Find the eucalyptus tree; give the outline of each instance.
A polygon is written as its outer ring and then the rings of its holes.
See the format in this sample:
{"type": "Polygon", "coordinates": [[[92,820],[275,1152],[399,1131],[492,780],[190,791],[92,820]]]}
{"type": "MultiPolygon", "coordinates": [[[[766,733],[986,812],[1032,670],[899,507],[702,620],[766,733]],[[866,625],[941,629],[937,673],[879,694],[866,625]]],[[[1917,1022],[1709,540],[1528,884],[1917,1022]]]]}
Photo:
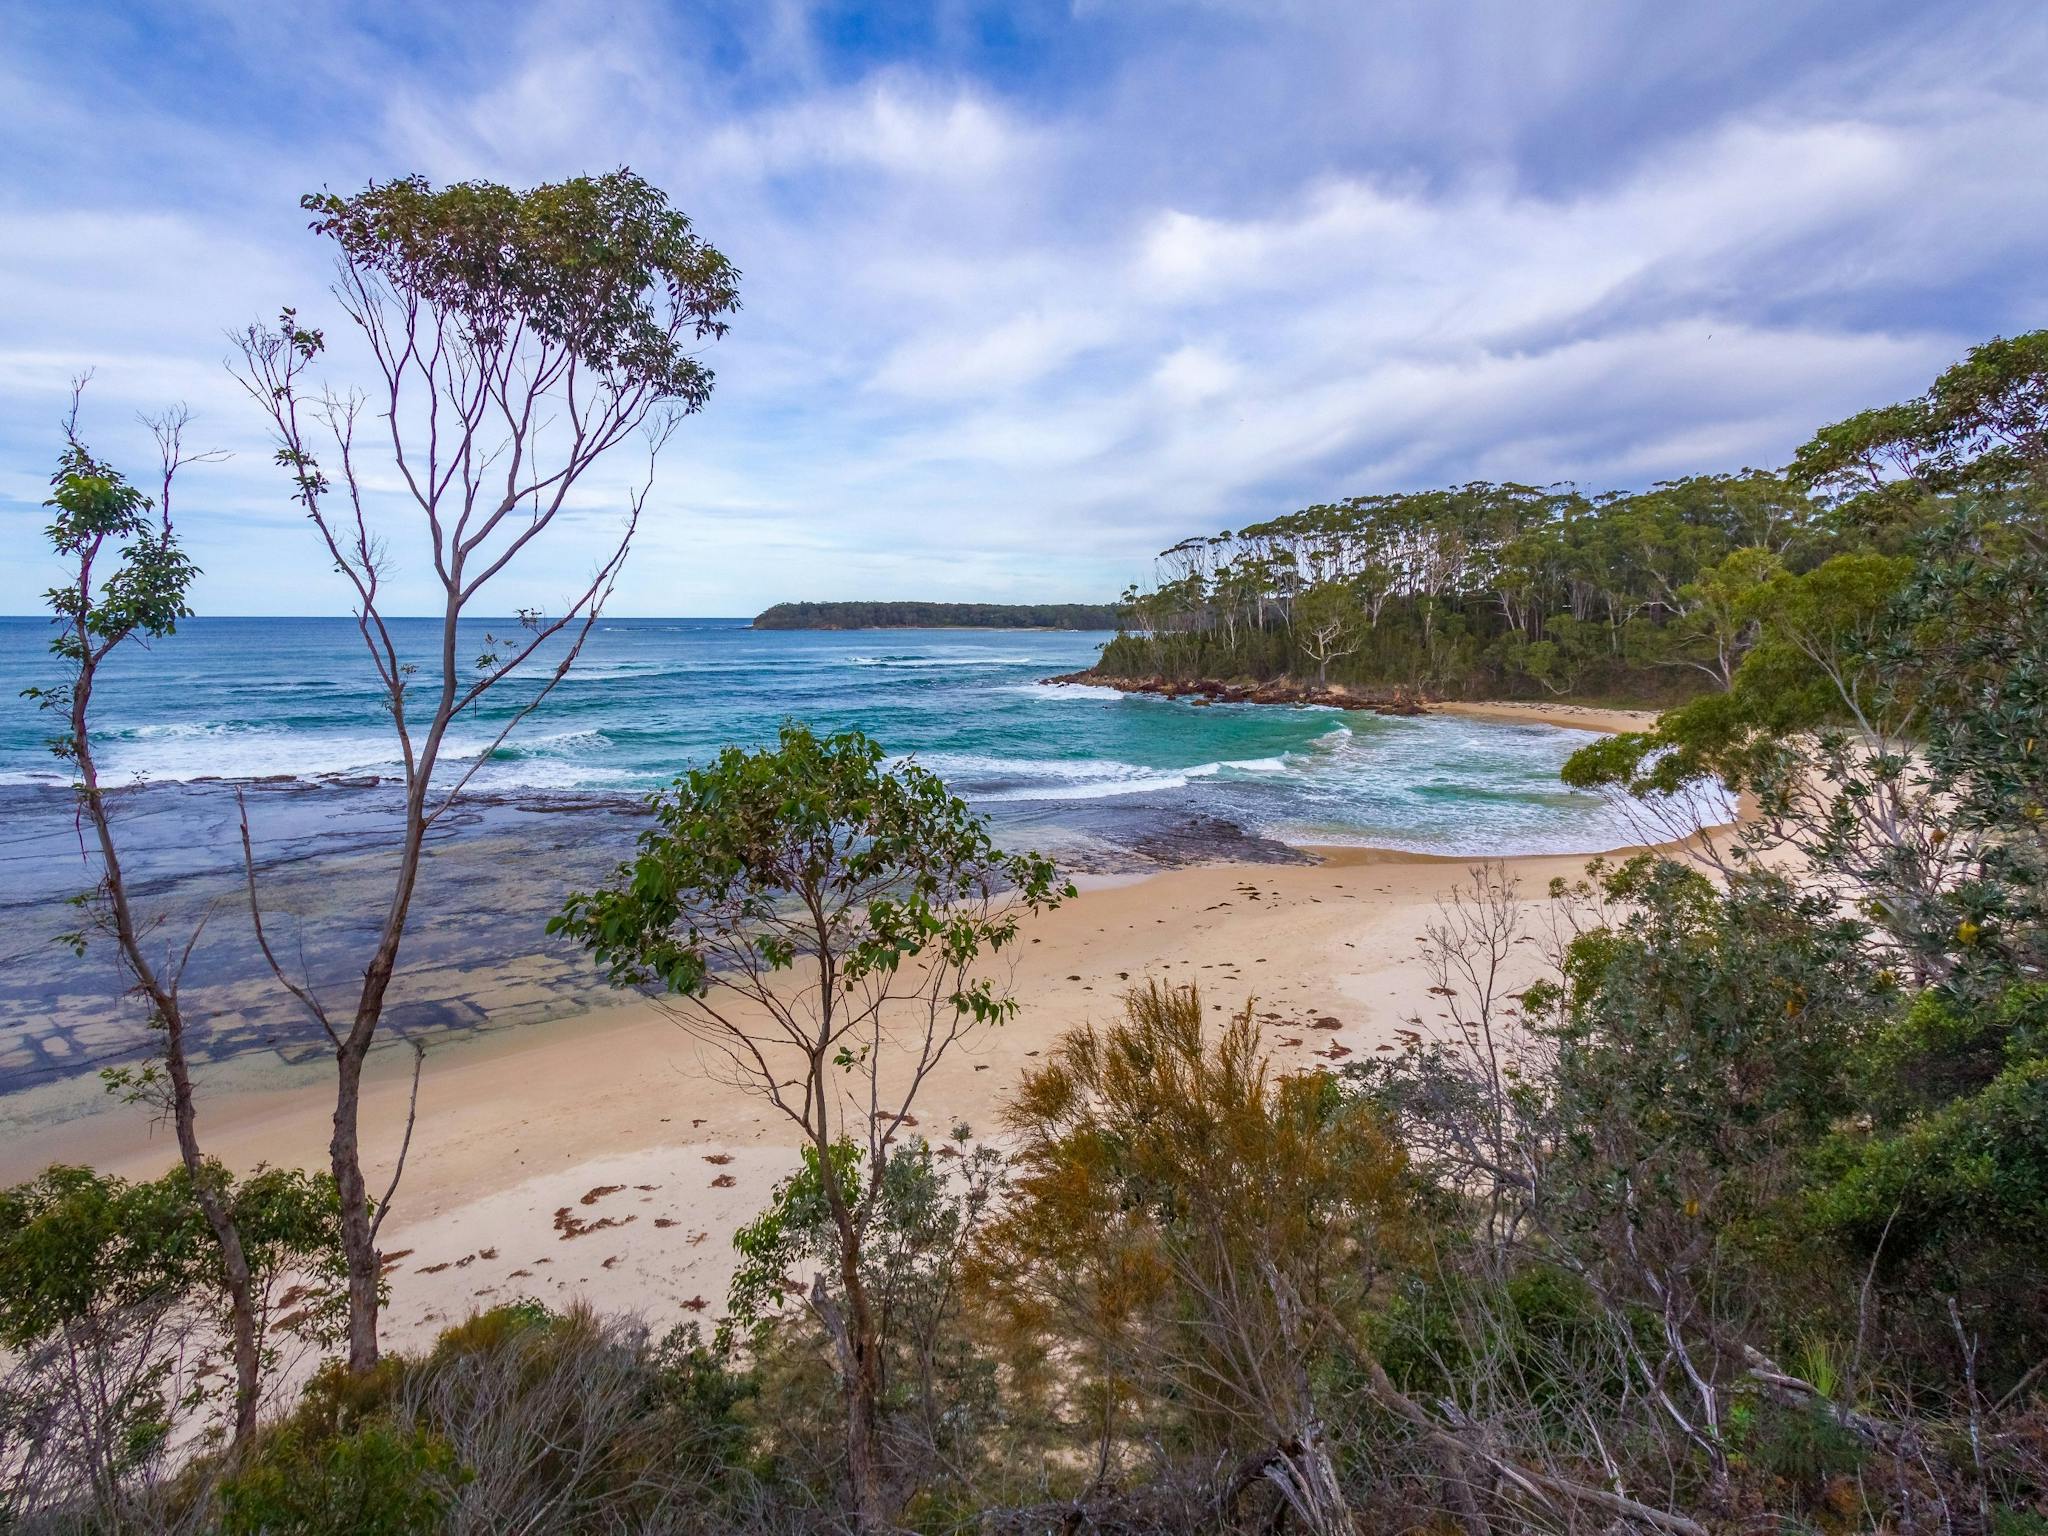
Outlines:
{"type": "Polygon", "coordinates": [[[378,1239],[405,1157],[373,1209],[363,1169],[359,1124],[362,1070],[379,1032],[417,886],[426,836],[493,752],[567,674],[612,591],[647,505],[659,456],[682,419],[707,404],[714,378],[694,348],[724,334],[738,302],[736,270],[653,185],[626,169],[517,191],[484,181],[434,188],[418,176],[373,184],[357,195],[308,194],[301,203],[337,255],[336,300],[368,351],[377,385],[372,397],[315,385],[326,337],[287,308],[275,327],[252,326],[241,339],[237,375],[274,430],[277,459],[344,583],[403,764],[403,814],[390,899],[350,1000],[332,1009],[307,980],[288,976],[264,936],[251,867],[252,909],[273,971],[327,1035],[336,1053],[337,1093],[330,1157],[342,1200],[350,1286],[349,1363],[362,1372],[377,1362],[378,1239]],[[531,609],[510,639],[488,638],[475,658],[462,655],[461,621],[498,597],[515,566],[525,583],[555,579],[561,559],[540,549],[597,467],[639,436],[645,464],[622,501],[617,538],[552,615],[531,609]],[[430,547],[438,623],[432,654],[423,661],[405,655],[389,619],[390,528],[403,522],[430,547]],[[523,692],[479,752],[456,753],[449,732],[531,662],[523,692]]]}
{"type": "MultiPolygon", "coordinates": [[[[1648,806],[1662,793],[1714,777],[1755,797],[1737,854],[1791,847],[1807,880],[1824,883],[1865,912],[1890,960],[1917,979],[1941,983],[1980,960],[1981,916],[2008,899],[1985,874],[2038,843],[2039,583],[2048,507],[2048,331],[1982,345],[1911,401],[1863,412],[1821,430],[1796,456],[1790,477],[1828,497],[1830,517],[1865,529],[1923,527],[1917,559],[1856,546],[1801,571],[1758,562],[1739,609],[1755,616],[1756,638],[1732,674],[1732,690],[1667,713],[1653,732],[1614,738],[1580,751],[1566,767],[1571,783],[1620,787],[1648,806]]],[[[2048,870],[2048,855],[2026,860],[2048,870]]]]}
{"type": "Polygon", "coordinates": [[[1044,857],[997,850],[980,820],[931,773],[911,763],[888,769],[879,745],[856,732],[824,738],[789,724],[770,750],[729,749],[655,799],[656,826],[641,836],[639,855],[596,892],[574,894],[550,927],[591,949],[615,985],[658,988],[677,1018],[727,1068],[734,1083],[760,1097],[796,1128],[832,1233],[805,1300],[832,1344],[845,1410],[848,1469],[862,1530],[889,1529],[891,1496],[879,1421],[886,1350],[868,1262],[869,1245],[887,1216],[892,1151],[916,1122],[912,1109],[942,1062],[969,1035],[1012,1018],[1018,1006],[988,967],[1017,937],[1023,915],[1049,908],[1075,893],[1044,857]]]}
{"type": "Polygon", "coordinates": [[[160,454],[159,492],[152,499],[89,449],[77,432],[81,379],[64,426],[66,443],[53,479],[47,542],[66,569],[67,581],[45,594],[58,630],[49,647],[65,669],[62,682],[25,691],[41,707],[61,714],[65,728],[49,743],[57,756],[73,766],[80,818],[90,830],[100,878],[80,904],[87,922],[70,940],[82,956],[94,931],[111,939],[116,959],[161,1041],[161,1064],[114,1070],[109,1085],[159,1109],[172,1128],[193,1196],[219,1252],[235,1378],[233,1444],[239,1452],[255,1432],[261,1387],[261,1362],[256,1289],[225,1172],[202,1154],[181,983],[204,923],[160,957],[152,952],[153,922],[132,896],[93,740],[92,711],[100,670],[121,647],[167,638],[190,613],[189,592],[199,570],[184,552],[171,521],[175,477],[194,457],[184,447],[185,412],[174,409],[151,423],[160,454]]]}
{"type": "Polygon", "coordinates": [[[1316,664],[1318,685],[1327,685],[1329,662],[1357,653],[1366,641],[1362,610],[1354,595],[1345,586],[1326,582],[1303,593],[1297,603],[1293,627],[1294,636],[1306,656],[1316,664]]]}

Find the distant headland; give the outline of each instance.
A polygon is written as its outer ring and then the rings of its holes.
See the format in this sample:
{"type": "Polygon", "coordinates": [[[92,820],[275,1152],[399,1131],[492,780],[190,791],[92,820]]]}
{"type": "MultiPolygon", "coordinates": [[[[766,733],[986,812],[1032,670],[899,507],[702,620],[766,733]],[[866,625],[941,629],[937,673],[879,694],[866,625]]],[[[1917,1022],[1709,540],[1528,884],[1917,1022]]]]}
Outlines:
{"type": "Polygon", "coordinates": [[[752,620],[756,629],[797,630],[841,630],[875,628],[957,628],[1085,630],[1115,630],[1118,626],[1117,609],[1109,604],[1021,604],[847,601],[777,603],[752,620]]]}

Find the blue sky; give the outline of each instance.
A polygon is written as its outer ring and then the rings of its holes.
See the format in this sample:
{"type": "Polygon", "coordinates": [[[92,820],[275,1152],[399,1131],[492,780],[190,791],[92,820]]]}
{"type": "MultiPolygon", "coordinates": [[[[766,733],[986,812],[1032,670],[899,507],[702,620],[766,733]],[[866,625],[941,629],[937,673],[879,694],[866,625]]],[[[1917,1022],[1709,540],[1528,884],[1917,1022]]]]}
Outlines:
{"type": "MultiPolygon", "coordinates": [[[[615,613],[747,613],[780,598],[1102,599],[1150,573],[1152,553],[1174,540],[1338,495],[1493,477],[1625,488],[1683,472],[1782,463],[1815,424],[1913,392],[1974,341],[2048,323],[2048,22],[2038,4],[1718,0],[1697,4],[1084,0],[1039,4],[582,3],[108,4],[0,0],[0,613],[33,611],[53,572],[39,557],[40,506],[71,374],[94,369],[83,424],[96,448],[147,469],[136,413],[184,400],[197,442],[233,453],[183,481],[181,526],[205,573],[197,604],[209,613],[339,613],[344,598],[289,503],[252,409],[223,370],[227,332],[289,304],[334,327],[325,254],[305,229],[297,194],[409,172],[519,184],[627,164],[658,183],[743,270],[745,311],[713,353],[718,391],[671,447],[615,613]]],[[[546,604],[597,558],[620,508],[626,463],[590,483],[547,563],[504,586],[497,609],[546,604]]],[[[416,547],[400,537],[396,608],[424,609],[416,547]]]]}

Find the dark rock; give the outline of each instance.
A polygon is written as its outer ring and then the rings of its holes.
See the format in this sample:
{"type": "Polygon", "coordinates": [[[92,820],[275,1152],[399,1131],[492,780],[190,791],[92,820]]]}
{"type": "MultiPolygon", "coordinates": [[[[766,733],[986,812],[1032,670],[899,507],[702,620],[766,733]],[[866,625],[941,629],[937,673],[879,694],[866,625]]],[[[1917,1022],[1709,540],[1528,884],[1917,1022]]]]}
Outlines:
{"type": "Polygon", "coordinates": [[[1091,670],[1044,678],[1049,685],[1078,684],[1104,687],[1173,700],[1186,699],[1196,706],[1226,703],[1299,706],[1316,705],[1394,716],[1415,716],[1430,713],[1427,704],[1418,696],[1402,688],[1385,694],[1356,693],[1345,687],[1324,685],[1284,678],[1255,683],[1235,683],[1214,679],[1173,679],[1157,676],[1134,678],[1103,674],[1091,670]]]}

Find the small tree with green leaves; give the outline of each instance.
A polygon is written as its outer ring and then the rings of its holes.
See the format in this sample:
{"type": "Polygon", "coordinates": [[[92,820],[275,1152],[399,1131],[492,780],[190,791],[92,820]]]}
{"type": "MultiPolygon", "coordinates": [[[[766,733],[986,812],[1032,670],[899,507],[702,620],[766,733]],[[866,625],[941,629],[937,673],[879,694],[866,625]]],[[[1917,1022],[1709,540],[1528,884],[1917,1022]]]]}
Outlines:
{"type": "Polygon", "coordinates": [[[120,647],[167,638],[191,612],[187,596],[199,570],[184,553],[171,523],[171,499],[177,474],[196,458],[184,448],[185,413],[175,409],[150,423],[160,450],[161,487],[153,499],[90,451],[77,432],[81,378],[65,423],[66,444],[53,478],[47,541],[67,569],[67,582],[46,594],[58,630],[49,647],[65,671],[60,683],[24,690],[41,707],[61,714],[65,728],[49,742],[54,753],[76,770],[75,791],[99,866],[97,884],[78,900],[86,922],[67,938],[82,957],[95,935],[110,940],[117,963],[159,1037],[160,1061],[108,1072],[109,1088],[157,1109],[174,1130],[185,1173],[219,1250],[236,1378],[233,1439],[239,1452],[254,1433],[261,1387],[260,1330],[255,1282],[220,1168],[204,1158],[199,1139],[197,1101],[187,1056],[188,1024],[180,992],[183,972],[200,938],[203,922],[160,959],[147,940],[155,923],[133,903],[115,831],[110,788],[103,783],[93,744],[91,713],[99,671],[120,647]]]}
{"type": "Polygon", "coordinates": [[[888,1479],[877,1435],[885,1342],[867,1257],[899,1136],[915,1124],[912,1106],[945,1057],[972,1032],[1007,1021],[1018,1007],[988,966],[1018,935],[1021,919],[1074,894],[1046,858],[996,849],[983,823],[932,774],[913,764],[887,768],[881,746],[857,732],[825,737],[789,724],[769,750],[730,749],[653,800],[657,825],[641,837],[639,856],[597,892],[575,894],[549,926],[593,951],[615,985],[657,988],[677,1016],[742,1085],[792,1121],[817,1167],[839,1167],[851,1142],[859,1176],[818,1181],[831,1232],[807,1291],[808,1304],[831,1343],[846,1409],[848,1475],[863,1528],[882,1529],[889,1517],[888,1479]]]}

